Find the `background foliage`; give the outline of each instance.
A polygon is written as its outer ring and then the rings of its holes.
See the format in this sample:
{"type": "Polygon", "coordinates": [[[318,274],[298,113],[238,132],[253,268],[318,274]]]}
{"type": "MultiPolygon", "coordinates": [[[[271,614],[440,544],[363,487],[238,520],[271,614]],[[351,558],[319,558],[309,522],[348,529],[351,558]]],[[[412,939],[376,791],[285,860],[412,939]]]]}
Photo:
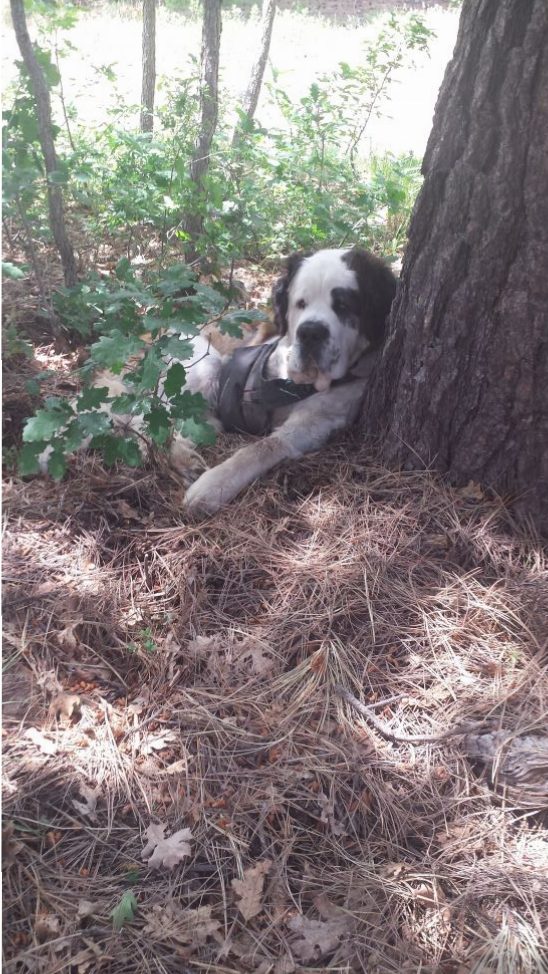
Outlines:
{"type": "MultiPolygon", "coordinates": [[[[80,374],[85,390],[73,406],[51,396],[25,428],[20,472],[35,472],[39,454],[50,445],[49,472],[59,478],[66,468],[66,455],[86,441],[102,449],[106,461],[140,462],[141,453],[133,440],[117,439],[105,407],[144,417],[145,432],[159,448],[166,445],[175,428],[201,443],[212,435],[203,422],[204,402],[184,392],[185,373],[182,365],[175,376],[173,357],[183,361],[191,354],[190,338],[215,317],[234,332],[239,323],[230,315],[231,290],[214,283],[231,276],[235,261],[276,262],[290,250],[360,244],[395,260],[404,245],[408,220],[420,182],[419,161],[411,155],[375,157],[364,150],[368,122],[385,111],[398,70],[427,48],[432,33],[418,14],[389,15],[375,40],[365,45],[359,65],[341,62],[335,70],[319,75],[302,97],[291,96],[274,70],[265,96],[281,121],[266,128],[259,120],[245,123],[237,144],[231,138],[239,107],[224,95],[207,178],[199,190],[190,177],[189,164],[198,128],[199,65],[192,59],[178,76],[162,81],[165,97],[155,119],[154,135],[141,134],[127,123],[135,107],[121,102],[107,124],[94,129],[80,120],[76,105],[66,103],[62,82],[63,57],[71,48],[70,32],[79,14],[75,7],[32,3],[38,33],[40,58],[56,110],[55,134],[59,158],[59,170],[49,177],[63,185],[74,233],[93,256],[80,286],[74,289],[57,289],[50,300],[42,281],[43,303],[69,340],[91,342],[90,360],[80,374]],[[123,371],[132,390],[123,403],[89,388],[95,368],[123,371]],[[188,238],[182,226],[189,214],[200,214],[203,231],[192,246],[209,273],[207,286],[183,261],[188,238]],[[95,271],[96,256],[108,242],[121,258],[113,272],[95,271]],[[145,353],[137,368],[127,364],[132,356],[145,353]]],[[[3,114],[4,216],[24,228],[27,262],[3,268],[10,277],[32,270],[41,277],[35,241],[49,242],[46,190],[33,98],[23,64],[3,114]]],[[[116,72],[103,66],[104,83],[116,87],[116,72]]],[[[20,351],[21,336],[10,332],[8,347],[20,351]]]]}

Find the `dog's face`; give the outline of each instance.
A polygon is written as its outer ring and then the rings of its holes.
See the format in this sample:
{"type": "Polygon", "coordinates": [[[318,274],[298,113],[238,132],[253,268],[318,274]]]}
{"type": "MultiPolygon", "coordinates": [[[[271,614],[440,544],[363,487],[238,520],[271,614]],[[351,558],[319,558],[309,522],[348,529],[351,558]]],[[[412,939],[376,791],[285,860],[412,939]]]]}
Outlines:
{"type": "Polygon", "coordinates": [[[392,272],[376,257],[358,248],[346,250],[322,250],[311,256],[295,254],[288,259],[285,274],[274,287],[273,298],[276,324],[280,333],[286,336],[288,375],[296,383],[313,383],[318,391],[327,390],[332,381],[343,378],[368,347],[378,346],[384,339],[386,321],[395,292],[396,283],[392,272]]]}

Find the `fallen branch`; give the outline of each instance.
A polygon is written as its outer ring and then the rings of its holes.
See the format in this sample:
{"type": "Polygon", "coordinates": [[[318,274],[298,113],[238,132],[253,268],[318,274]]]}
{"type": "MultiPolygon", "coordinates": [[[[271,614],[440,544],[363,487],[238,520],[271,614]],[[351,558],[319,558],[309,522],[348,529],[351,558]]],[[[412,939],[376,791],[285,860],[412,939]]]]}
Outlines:
{"type": "Polygon", "coordinates": [[[395,743],[409,743],[413,744],[428,743],[438,743],[456,736],[468,734],[484,726],[484,722],[470,722],[458,725],[455,729],[440,734],[424,735],[417,735],[395,734],[377,716],[370,707],[365,705],[341,684],[335,684],[333,688],[336,693],[362,715],[375,729],[384,738],[395,743]]]}

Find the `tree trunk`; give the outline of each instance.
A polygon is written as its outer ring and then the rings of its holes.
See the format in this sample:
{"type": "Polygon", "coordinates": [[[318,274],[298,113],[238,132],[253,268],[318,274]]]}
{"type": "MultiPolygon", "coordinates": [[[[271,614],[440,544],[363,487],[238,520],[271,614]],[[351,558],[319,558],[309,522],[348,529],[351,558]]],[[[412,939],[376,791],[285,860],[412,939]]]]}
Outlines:
{"type": "MultiPolygon", "coordinates": [[[[263,0],[262,11],[261,32],[258,55],[253,66],[248,86],[242,101],[241,110],[247,120],[251,121],[254,117],[258,102],[271,42],[276,6],[276,0],[263,0]]],[[[241,135],[241,122],[237,123],[233,135],[232,144],[236,146],[241,135]]]]}
{"type": "Polygon", "coordinates": [[[18,44],[30,81],[36,104],[39,135],[46,171],[50,226],[62,261],[65,284],[69,288],[77,283],[76,264],[72,245],[67,234],[64,217],[63,199],[60,186],[51,180],[51,174],[57,171],[58,167],[52,128],[51,103],[49,91],[44,75],[36,56],[28,31],[23,0],[10,0],[13,25],[18,44]]]}
{"type": "Polygon", "coordinates": [[[546,0],[464,0],[456,47],[441,88],[423,165],[424,183],[413,214],[400,285],[393,309],[382,363],[364,405],[364,429],[382,436],[385,460],[402,466],[431,465],[459,484],[473,479],[514,499],[545,531],[548,527],[548,11],[546,0]]]}
{"type": "Polygon", "coordinates": [[[156,0],[143,0],[142,64],[142,83],[140,129],[143,133],[153,131],[156,70],[156,0]]]}
{"type": "MultiPolygon", "coordinates": [[[[218,83],[221,29],[221,0],[204,0],[201,59],[200,130],[196,143],[190,168],[191,177],[200,192],[203,188],[203,182],[209,166],[209,157],[218,117],[218,83]]],[[[201,231],[203,222],[202,217],[197,214],[192,214],[186,219],[185,228],[194,242],[201,231]]]]}

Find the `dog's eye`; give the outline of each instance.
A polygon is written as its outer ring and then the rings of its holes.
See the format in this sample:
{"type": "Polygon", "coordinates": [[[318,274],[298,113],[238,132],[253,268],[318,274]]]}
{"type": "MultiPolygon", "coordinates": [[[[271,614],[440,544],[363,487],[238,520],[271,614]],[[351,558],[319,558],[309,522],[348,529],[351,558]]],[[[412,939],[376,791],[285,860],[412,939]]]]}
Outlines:
{"type": "Polygon", "coordinates": [[[301,298],[296,303],[296,307],[299,309],[304,309],[306,306],[306,302],[305,300],[301,298]]]}

